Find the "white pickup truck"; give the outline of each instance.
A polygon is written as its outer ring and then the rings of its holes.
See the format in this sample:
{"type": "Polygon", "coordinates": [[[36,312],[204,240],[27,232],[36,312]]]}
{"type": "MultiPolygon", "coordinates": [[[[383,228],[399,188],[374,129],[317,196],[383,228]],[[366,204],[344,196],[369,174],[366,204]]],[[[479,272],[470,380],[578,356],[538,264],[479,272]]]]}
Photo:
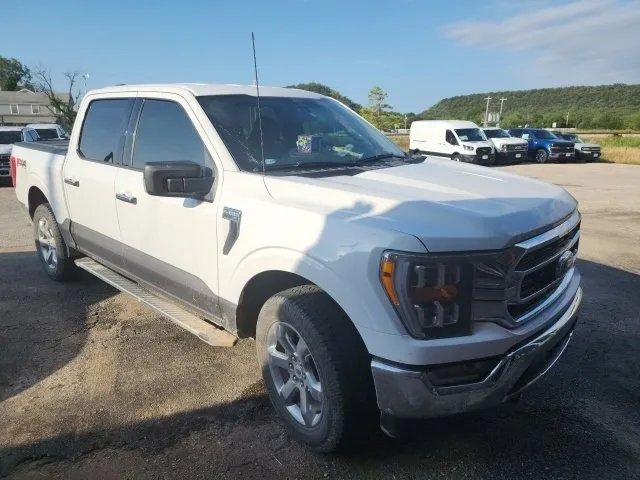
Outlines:
{"type": "Polygon", "coordinates": [[[251,86],[182,84],[178,85],[127,85],[91,91],[83,98],[69,142],[16,144],[11,157],[16,195],[33,221],[34,240],[45,271],[53,280],[68,280],[79,266],[133,296],[214,346],[232,346],[237,338],[253,337],[266,388],[273,404],[295,436],[315,451],[326,452],[354,445],[373,423],[394,436],[399,419],[437,417],[498,404],[515,396],[543,375],[561,356],[573,333],[582,296],[579,271],[574,266],[580,234],[580,216],[575,199],[560,187],[494,169],[406,154],[365,120],[332,98],[293,89],[261,88],[259,100],[251,86]]]}

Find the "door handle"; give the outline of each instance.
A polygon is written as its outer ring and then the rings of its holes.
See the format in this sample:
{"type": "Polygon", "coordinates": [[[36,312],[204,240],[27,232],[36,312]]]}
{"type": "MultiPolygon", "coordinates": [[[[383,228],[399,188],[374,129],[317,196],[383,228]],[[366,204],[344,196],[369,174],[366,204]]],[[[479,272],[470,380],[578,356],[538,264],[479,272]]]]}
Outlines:
{"type": "Polygon", "coordinates": [[[64,183],[75,187],[79,187],[79,182],[77,179],[73,178],[64,178],[64,183]]]}
{"type": "Polygon", "coordinates": [[[136,204],[137,202],[137,198],[128,194],[120,192],[115,194],[116,198],[117,199],[124,202],[132,204],[136,204]]]}

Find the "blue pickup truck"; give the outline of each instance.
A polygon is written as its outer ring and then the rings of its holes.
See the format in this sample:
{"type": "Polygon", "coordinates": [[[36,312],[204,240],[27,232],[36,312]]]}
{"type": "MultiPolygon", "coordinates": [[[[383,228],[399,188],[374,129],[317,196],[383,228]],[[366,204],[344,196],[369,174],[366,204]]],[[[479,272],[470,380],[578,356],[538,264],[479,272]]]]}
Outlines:
{"type": "Polygon", "coordinates": [[[544,163],[550,159],[575,161],[575,156],[574,143],[560,138],[548,130],[535,128],[511,128],[508,132],[511,136],[521,138],[528,141],[528,151],[529,157],[540,163],[544,163]]]}

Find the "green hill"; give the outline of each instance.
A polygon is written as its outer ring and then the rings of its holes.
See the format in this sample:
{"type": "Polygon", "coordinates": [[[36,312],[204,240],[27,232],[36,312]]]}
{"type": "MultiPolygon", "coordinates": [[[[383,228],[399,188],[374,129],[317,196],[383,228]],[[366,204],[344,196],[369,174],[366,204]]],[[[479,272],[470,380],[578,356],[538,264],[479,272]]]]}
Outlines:
{"type": "Polygon", "coordinates": [[[445,98],[419,115],[425,119],[466,119],[481,123],[486,106],[486,97],[491,96],[490,112],[497,112],[499,108],[499,98],[505,98],[501,125],[507,127],[528,123],[534,126],[549,126],[555,121],[560,126],[566,126],[566,116],[569,111],[569,126],[581,128],[640,129],[640,85],[612,84],[614,85],[565,87],[515,91],[491,92],[445,98]]]}

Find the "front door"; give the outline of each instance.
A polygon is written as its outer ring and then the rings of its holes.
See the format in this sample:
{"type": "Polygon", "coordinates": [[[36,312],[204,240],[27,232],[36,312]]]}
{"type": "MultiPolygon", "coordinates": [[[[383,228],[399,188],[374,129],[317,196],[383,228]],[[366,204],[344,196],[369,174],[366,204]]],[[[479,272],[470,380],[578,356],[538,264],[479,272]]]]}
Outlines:
{"type": "Polygon", "coordinates": [[[79,249],[112,266],[121,267],[122,261],[119,230],[114,193],[114,184],[119,165],[122,161],[122,152],[124,133],[134,100],[130,98],[102,98],[98,100],[90,101],[84,117],[80,111],[80,117],[84,119],[80,134],[71,140],[63,169],[63,181],[65,196],[72,220],[71,233],[79,249]]]}
{"type": "Polygon", "coordinates": [[[162,98],[142,98],[138,120],[133,131],[128,165],[118,170],[115,182],[116,207],[123,247],[126,269],[135,279],[179,300],[209,318],[219,317],[216,224],[216,199],[214,195],[218,182],[213,185],[211,193],[204,199],[149,196],[144,189],[143,166],[149,162],[195,161],[215,172],[215,167],[199,131],[194,124],[195,117],[189,105],[178,96],[167,94],[162,98]]]}

